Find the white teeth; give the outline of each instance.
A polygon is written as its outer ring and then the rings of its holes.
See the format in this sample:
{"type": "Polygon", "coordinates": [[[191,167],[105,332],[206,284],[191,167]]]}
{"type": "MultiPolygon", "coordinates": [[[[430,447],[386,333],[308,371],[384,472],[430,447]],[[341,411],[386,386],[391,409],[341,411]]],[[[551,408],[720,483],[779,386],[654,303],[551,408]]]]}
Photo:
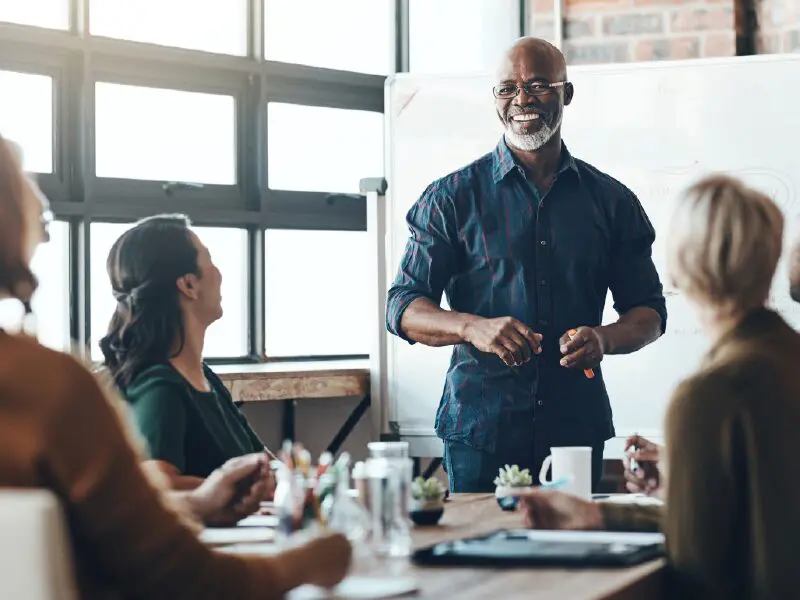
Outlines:
{"type": "Polygon", "coordinates": [[[513,116],[512,119],[516,121],[530,121],[538,119],[539,115],[536,113],[530,113],[528,114],[518,114],[513,116]]]}

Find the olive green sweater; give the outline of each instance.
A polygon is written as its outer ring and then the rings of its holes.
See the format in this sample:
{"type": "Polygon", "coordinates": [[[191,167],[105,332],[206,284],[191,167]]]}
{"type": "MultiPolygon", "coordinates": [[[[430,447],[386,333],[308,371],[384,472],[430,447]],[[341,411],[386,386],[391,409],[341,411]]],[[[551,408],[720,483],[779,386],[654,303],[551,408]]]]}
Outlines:
{"type": "Polygon", "coordinates": [[[775,313],[764,309],[752,313],[717,343],[707,355],[699,372],[678,387],[667,411],[665,427],[665,470],[667,483],[665,508],[623,505],[603,505],[607,528],[631,530],[663,530],[671,569],[671,597],[685,599],[766,600],[795,597],[800,591],[800,508],[800,472],[794,463],[800,431],[800,336],[775,313]]]}

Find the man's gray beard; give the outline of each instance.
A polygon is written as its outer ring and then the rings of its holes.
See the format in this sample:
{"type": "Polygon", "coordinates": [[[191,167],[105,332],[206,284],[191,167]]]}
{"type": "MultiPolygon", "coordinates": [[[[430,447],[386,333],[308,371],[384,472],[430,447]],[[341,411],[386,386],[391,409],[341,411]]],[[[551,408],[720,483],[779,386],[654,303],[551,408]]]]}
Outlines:
{"type": "Polygon", "coordinates": [[[505,137],[508,143],[521,150],[531,152],[536,151],[546,144],[552,137],[558,129],[560,124],[560,120],[552,127],[545,123],[542,126],[539,130],[531,134],[518,134],[513,131],[511,124],[506,128],[505,137]]]}

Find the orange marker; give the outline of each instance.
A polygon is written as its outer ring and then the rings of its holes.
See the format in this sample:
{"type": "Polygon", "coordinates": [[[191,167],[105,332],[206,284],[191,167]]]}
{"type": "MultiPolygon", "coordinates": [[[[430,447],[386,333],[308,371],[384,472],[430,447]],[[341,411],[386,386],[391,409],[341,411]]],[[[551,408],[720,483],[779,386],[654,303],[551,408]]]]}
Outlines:
{"type": "MultiPolygon", "coordinates": [[[[593,369],[589,368],[591,369],[585,369],[584,372],[585,376],[589,379],[590,379],[594,378],[594,374],[593,369]]],[[[577,331],[575,329],[571,329],[567,332],[570,338],[571,339],[575,339],[573,338],[577,335],[577,331]]]]}

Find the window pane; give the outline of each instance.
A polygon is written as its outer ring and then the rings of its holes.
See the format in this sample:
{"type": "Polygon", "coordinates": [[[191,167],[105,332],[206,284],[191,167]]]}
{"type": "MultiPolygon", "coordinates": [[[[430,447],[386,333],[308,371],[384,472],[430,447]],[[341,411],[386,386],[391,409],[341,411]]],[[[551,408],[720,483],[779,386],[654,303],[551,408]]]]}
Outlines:
{"type": "Polygon", "coordinates": [[[503,52],[520,36],[519,1],[513,0],[410,0],[409,33],[410,72],[441,73],[494,71],[503,52]]]}
{"type": "Polygon", "coordinates": [[[268,180],[270,189],[325,192],[358,193],[360,179],[367,177],[381,177],[383,173],[383,117],[382,113],[278,103],[268,103],[268,180]],[[307,156],[311,145],[315,154],[325,159],[309,163],[307,156]]]}
{"type": "MultiPolygon", "coordinates": [[[[50,224],[50,242],[39,245],[31,264],[31,268],[40,283],[32,301],[32,309],[36,317],[36,330],[38,339],[42,344],[58,350],[67,350],[70,346],[69,313],[69,229],[67,222],[56,221],[50,224]]],[[[0,327],[10,331],[18,331],[24,314],[23,305],[13,300],[1,300],[0,305],[0,327]]]]}
{"type": "Polygon", "coordinates": [[[266,353],[268,357],[369,354],[369,297],[367,232],[331,231],[267,230],[265,237],[266,305],[265,325],[266,353]]]}
{"type": "Polygon", "coordinates": [[[96,83],[96,176],[147,180],[192,182],[231,185],[236,184],[235,99],[231,96],[103,83],[96,83]]]}
{"type": "MultiPolygon", "coordinates": [[[[247,231],[228,228],[193,227],[193,229],[209,249],[213,261],[222,273],[222,303],[224,315],[208,329],[205,342],[205,357],[235,357],[244,356],[248,354],[247,263],[247,231]]],[[[112,245],[133,224],[92,223],[91,228],[91,255],[90,259],[91,293],[91,323],[92,355],[95,360],[103,359],[97,342],[106,334],[109,321],[116,305],[106,271],[106,261],[112,245]]]]}
{"type": "Polygon", "coordinates": [[[49,227],[50,241],[39,246],[32,261],[32,269],[40,283],[32,301],[32,308],[37,318],[37,331],[39,340],[47,346],[58,349],[68,349],[70,345],[70,331],[69,318],[70,304],[69,295],[70,291],[69,280],[69,224],[62,221],[53,221],[49,227]]]}
{"type": "Polygon", "coordinates": [[[24,168],[28,171],[40,173],[52,173],[53,157],[53,80],[48,76],[7,71],[0,71],[0,130],[3,136],[16,142],[24,149],[24,168]]]}
{"type": "Polygon", "coordinates": [[[183,48],[236,55],[247,55],[247,0],[91,0],[90,23],[90,32],[95,35],[183,48]]]}
{"type": "Polygon", "coordinates": [[[394,0],[338,0],[334,2],[327,0],[266,0],[265,11],[265,53],[266,59],[349,71],[379,74],[393,73],[394,0]]]}
{"type": "Polygon", "coordinates": [[[0,0],[0,21],[4,21],[19,24],[59,29],[67,29],[69,25],[69,13],[68,0],[0,0]]]}

